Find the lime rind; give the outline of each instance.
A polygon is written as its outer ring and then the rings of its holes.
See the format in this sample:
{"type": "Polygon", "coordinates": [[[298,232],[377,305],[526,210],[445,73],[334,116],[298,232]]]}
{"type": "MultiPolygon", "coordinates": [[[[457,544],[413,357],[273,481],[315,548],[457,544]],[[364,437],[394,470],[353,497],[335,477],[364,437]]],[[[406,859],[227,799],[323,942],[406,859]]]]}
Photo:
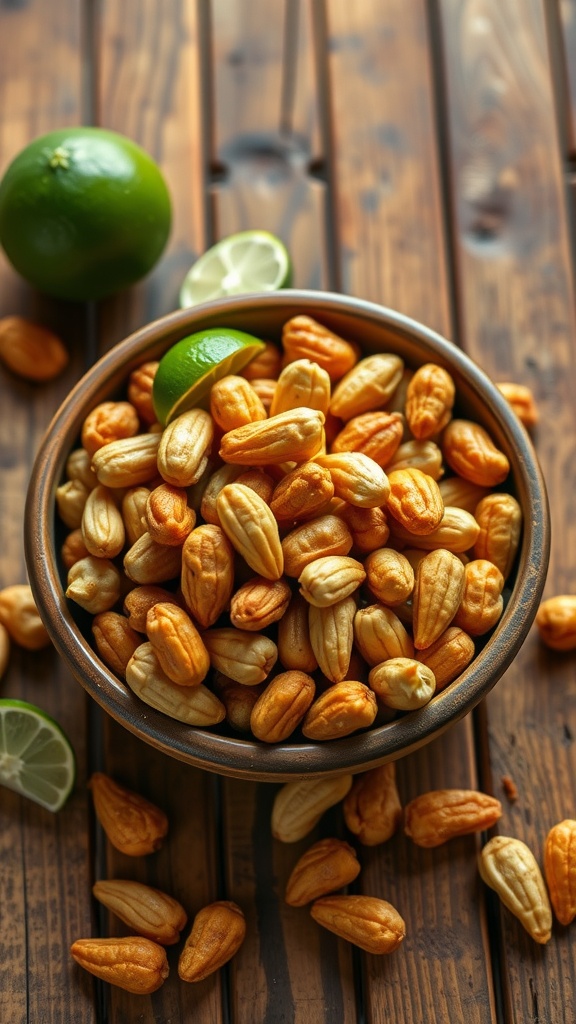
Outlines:
{"type": "Polygon", "coordinates": [[[260,291],[271,291],[289,287],[292,275],[291,260],[284,243],[271,233],[263,230],[249,230],[231,235],[212,246],[196,261],[188,272],[181,286],[179,299],[181,308],[187,308],[215,298],[260,291]]]}
{"type": "Polygon", "coordinates": [[[22,701],[5,698],[0,700],[0,784],[30,799],[51,811],[58,811],[68,798],[75,782],[75,757],[73,749],[66,735],[57,722],[38,707],[22,701]]]}

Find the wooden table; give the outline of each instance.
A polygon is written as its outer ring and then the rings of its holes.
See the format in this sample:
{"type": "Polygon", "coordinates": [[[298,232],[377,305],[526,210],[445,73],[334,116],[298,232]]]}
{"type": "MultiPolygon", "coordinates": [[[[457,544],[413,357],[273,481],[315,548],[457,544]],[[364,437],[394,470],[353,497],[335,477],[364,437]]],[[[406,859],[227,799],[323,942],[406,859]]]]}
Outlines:
{"type": "MultiPolygon", "coordinates": [[[[296,286],[339,290],[389,305],[428,324],[466,349],[495,380],[516,380],[533,388],[542,418],[534,439],[549,489],[554,540],[546,596],[575,590],[576,534],[574,457],[576,376],[572,238],[576,145],[576,0],[162,0],[58,0],[4,0],[0,5],[0,171],[31,138],[56,127],[91,122],[123,132],[147,148],[164,170],[174,202],[174,227],[167,253],[146,281],[112,300],[84,307],[43,299],[1,262],[0,315],[21,313],[60,331],[72,354],[65,376],[48,386],[31,386],[0,370],[0,587],[26,580],[21,522],[28,476],[44,427],[73,384],[98,355],[138,327],[176,307],[179,283],[194,258],[217,238],[246,227],[266,227],[284,238],[293,254],[296,286]]],[[[38,703],[58,719],[72,738],[78,759],[77,787],[65,809],[55,816],[3,789],[0,793],[0,1018],[3,1024],[186,1023],[203,1024],[418,1024],[436,1022],[560,1024],[576,1020],[576,931],[556,925],[549,945],[539,948],[478,880],[476,838],[467,837],[431,851],[419,850],[400,833],[382,847],[361,849],[360,891],[389,898],[408,922],[403,946],[387,959],[364,955],[315,926],[307,912],[283,905],[283,887],[291,867],[312,838],[344,831],[339,813],[328,814],[312,837],[293,847],[271,841],[269,819],[275,786],[218,779],[158,754],[112,723],[85,695],[53,651],[31,654],[15,650],[0,693],[38,703]],[[112,875],[142,879],[174,893],[190,912],[225,894],[242,905],[248,920],[247,942],[229,967],[196,986],[178,981],[174,948],[170,980],[152,997],[135,997],[95,981],[72,962],[67,950],[74,939],[116,929],[90,900],[93,878],[112,875]],[[85,779],[100,768],[164,806],[172,824],[162,852],[137,861],[112,852],[95,825],[85,779]]],[[[533,629],[516,661],[479,711],[397,767],[404,802],[426,789],[445,786],[486,789],[504,800],[498,831],[519,837],[540,857],[547,829],[576,809],[576,685],[574,656],[545,652],[533,629]],[[508,774],[518,787],[518,801],[507,801],[501,780],[508,774]]]]}

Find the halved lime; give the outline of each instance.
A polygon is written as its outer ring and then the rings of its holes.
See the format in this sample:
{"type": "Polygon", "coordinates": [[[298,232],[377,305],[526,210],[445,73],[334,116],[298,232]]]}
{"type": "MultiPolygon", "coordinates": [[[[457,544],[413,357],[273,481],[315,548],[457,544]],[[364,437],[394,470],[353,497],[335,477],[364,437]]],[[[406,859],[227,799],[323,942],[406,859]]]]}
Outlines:
{"type": "Polygon", "coordinates": [[[160,423],[167,424],[177,416],[190,409],[200,407],[208,408],[211,385],[229,374],[236,374],[253,358],[264,349],[265,343],[249,334],[230,328],[210,328],[186,337],[170,348],[161,359],[154,379],[152,397],[156,415],[160,423]]]}
{"type": "Polygon", "coordinates": [[[30,799],[51,811],[57,811],[63,806],[73,787],[75,778],[75,756],[69,740],[59,725],[39,707],[20,700],[5,698],[0,700],[0,784],[30,799]]]}
{"type": "Polygon", "coordinates": [[[226,237],[207,250],[193,265],[186,275],[180,290],[180,307],[185,308],[220,297],[251,292],[272,291],[291,286],[292,269],[289,254],[283,242],[266,230],[247,230],[226,237]]]}

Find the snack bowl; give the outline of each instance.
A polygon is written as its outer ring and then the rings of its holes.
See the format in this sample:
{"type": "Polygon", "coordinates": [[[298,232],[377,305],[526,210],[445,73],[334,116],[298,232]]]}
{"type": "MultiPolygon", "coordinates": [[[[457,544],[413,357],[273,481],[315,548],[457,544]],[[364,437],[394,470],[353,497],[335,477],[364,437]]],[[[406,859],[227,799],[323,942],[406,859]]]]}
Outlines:
{"type": "Polygon", "coordinates": [[[143,741],[177,759],[218,774],[261,781],[281,782],[364,771],[413,752],[466,715],[487,695],[517,655],[535,617],[546,578],[550,541],[549,515],[545,487],[531,441],[504,397],[481,369],[457,347],[428,328],[392,310],[348,296],[312,291],[285,290],[271,293],[231,297],[169,314],[137,331],[102,357],[80,380],[55,415],[39,449],[29,485],[25,516],[25,551],[30,582],[38,609],[54,644],[75,677],[105,711],[143,741]],[[478,641],[476,655],[462,674],[423,706],[379,725],[336,740],[312,743],[297,731],[284,742],[269,745],[221,726],[205,729],[184,724],[143,703],[103,662],[94,647],[88,614],[66,598],[66,572],[59,555],[65,532],[56,510],[55,491],[64,478],[66,460],[78,443],[84,417],[100,402],[125,397],[128,374],[144,362],[157,359],[178,340],[206,327],[235,328],[279,344],[284,323],[297,313],[310,316],[340,336],[358,344],[363,355],[394,351],[411,369],[433,361],[450,372],[456,387],[455,415],[481,423],[510,462],[510,474],[502,488],[513,493],[522,508],[523,528],[514,568],[506,583],[504,612],[495,627],[478,641]]]}

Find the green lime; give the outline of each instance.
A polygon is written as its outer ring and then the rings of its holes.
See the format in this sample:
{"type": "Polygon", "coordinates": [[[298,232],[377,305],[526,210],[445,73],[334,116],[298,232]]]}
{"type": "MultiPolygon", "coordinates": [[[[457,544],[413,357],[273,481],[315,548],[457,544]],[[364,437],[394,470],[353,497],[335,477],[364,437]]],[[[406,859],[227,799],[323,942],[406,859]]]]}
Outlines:
{"type": "Polygon", "coordinates": [[[70,742],[58,724],[39,707],[22,701],[5,698],[0,700],[0,783],[52,811],[57,811],[62,807],[71,792],[75,778],[75,757],[70,742]]]}
{"type": "Polygon", "coordinates": [[[186,337],[170,348],[161,359],[154,379],[152,397],[156,415],[160,423],[166,424],[185,411],[198,407],[208,408],[210,389],[214,383],[229,374],[236,374],[265,347],[265,343],[249,334],[229,328],[210,328],[186,337]]]}
{"type": "Polygon", "coordinates": [[[185,308],[220,297],[251,292],[271,291],[291,286],[292,269],[289,254],[283,242],[271,233],[263,230],[247,230],[227,237],[208,249],[193,265],[184,279],[180,292],[180,307],[185,308]]]}
{"type": "Polygon", "coordinates": [[[10,165],[0,183],[0,241],[8,258],[19,273],[39,290],[69,300],[96,299],[123,289],[148,273],[160,257],[168,238],[171,221],[171,204],[166,184],[158,166],[144,150],[129,139],[117,133],[94,127],[75,127],[55,131],[36,139],[19,153],[10,165]]]}

